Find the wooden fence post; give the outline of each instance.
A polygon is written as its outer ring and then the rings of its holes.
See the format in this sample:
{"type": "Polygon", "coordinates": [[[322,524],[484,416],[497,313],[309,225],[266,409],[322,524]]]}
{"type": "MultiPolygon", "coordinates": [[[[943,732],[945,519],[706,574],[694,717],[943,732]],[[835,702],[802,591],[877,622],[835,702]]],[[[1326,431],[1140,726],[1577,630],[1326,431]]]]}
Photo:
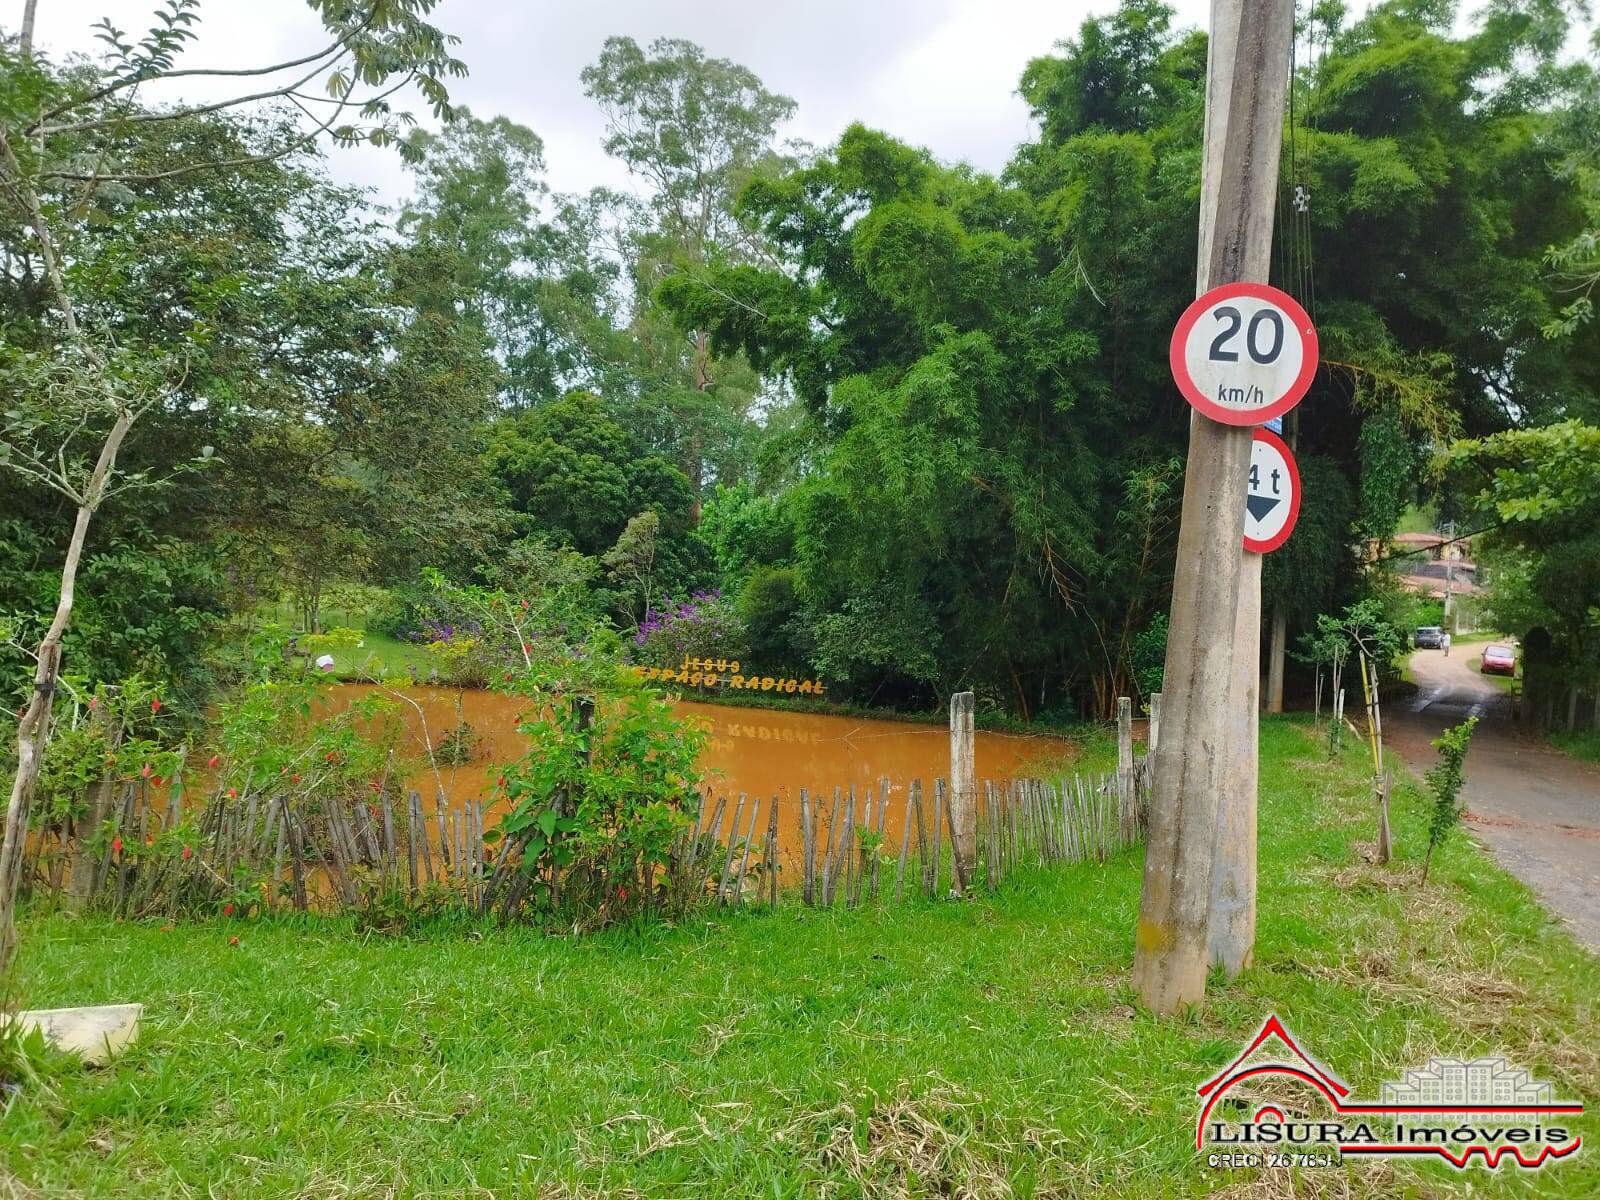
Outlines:
{"type": "Polygon", "coordinates": [[[965,891],[965,882],[971,878],[975,868],[977,799],[975,761],[975,736],[974,727],[975,693],[967,691],[952,695],[950,707],[950,823],[953,830],[954,854],[960,868],[955,872],[955,887],[965,891]]]}
{"type": "Polygon", "coordinates": [[[1135,810],[1134,765],[1132,739],[1132,702],[1130,697],[1119,697],[1117,701],[1117,737],[1118,741],[1116,779],[1119,810],[1119,831],[1124,844],[1132,841],[1135,822],[1135,810]]]}

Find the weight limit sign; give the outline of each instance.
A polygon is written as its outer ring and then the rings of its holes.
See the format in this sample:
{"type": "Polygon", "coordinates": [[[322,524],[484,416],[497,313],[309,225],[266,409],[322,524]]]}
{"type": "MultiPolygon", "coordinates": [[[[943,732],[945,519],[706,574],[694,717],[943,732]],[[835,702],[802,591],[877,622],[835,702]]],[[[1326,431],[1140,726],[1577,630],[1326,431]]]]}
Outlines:
{"type": "Polygon", "coordinates": [[[1254,429],[1246,498],[1244,550],[1263,555],[1285,544],[1296,523],[1301,502],[1301,484],[1296,461],[1288,446],[1281,438],[1266,429],[1254,429]]]}
{"type": "Polygon", "coordinates": [[[1318,366],[1318,338],[1311,320],[1298,303],[1281,290],[1263,284],[1237,283],[1214,288],[1194,301],[1179,320],[1170,343],[1169,358],[1174,379],[1188,403],[1210,419],[1233,426],[1259,425],[1292,409],[1306,393],[1318,366]]]}

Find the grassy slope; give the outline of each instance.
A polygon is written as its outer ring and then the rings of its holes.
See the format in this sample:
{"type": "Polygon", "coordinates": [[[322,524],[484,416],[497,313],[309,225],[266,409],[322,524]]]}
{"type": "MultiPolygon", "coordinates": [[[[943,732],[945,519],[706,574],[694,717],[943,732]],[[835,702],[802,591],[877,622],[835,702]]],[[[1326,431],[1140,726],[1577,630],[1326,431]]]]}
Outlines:
{"type": "Polygon", "coordinates": [[[1580,730],[1574,731],[1554,730],[1545,735],[1549,743],[1570,756],[1591,762],[1600,763],[1600,731],[1590,730],[1580,730]]]}
{"type": "MultiPolygon", "coordinates": [[[[995,898],[846,913],[740,913],[568,942],[512,930],[394,940],[290,923],[180,927],[38,917],[23,927],[28,1004],[142,999],[148,1007],[143,1042],[110,1070],[59,1075],[54,1098],[21,1097],[0,1129],[0,1169],[45,1196],[379,1196],[511,1193],[542,1195],[1009,1195],[1182,1196],[1226,1186],[1237,1196],[1289,1196],[1287,1180],[1207,1171],[1192,1151],[1196,1086],[1229,1061],[1267,1013],[1275,1012],[1363,1096],[1430,1056],[1506,1052],[1566,1093],[1600,1100],[1600,967],[1464,837],[1444,850],[1426,894],[1413,886],[1424,814],[1418,793],[1401,787],[1394,803],[1400,862],[1380,870],[1358,853],[1371,825],[1357,753],[1328,765],[1303,725],[1283,719],[1263,728],[1260,924],[1256,966],[1182,1020],[1159,1021],[1135,1009],[1126,981],[1140,876],[1138,858],[1013,877],[995,898]]],[[[1458,1187],[1438,1169],[1361,1165],[1297,1178],[1293,1195],[1443,1195],[1458,1187]]],[[[1537,1178],[1537,1194],[1574,1197],[1600,1194],[1600,1155],[1588,1150],[1537,1178]]],[[[1534,1194],[1533,1181],[1473,1170],[1476,1195],[1534,1194]]]]}

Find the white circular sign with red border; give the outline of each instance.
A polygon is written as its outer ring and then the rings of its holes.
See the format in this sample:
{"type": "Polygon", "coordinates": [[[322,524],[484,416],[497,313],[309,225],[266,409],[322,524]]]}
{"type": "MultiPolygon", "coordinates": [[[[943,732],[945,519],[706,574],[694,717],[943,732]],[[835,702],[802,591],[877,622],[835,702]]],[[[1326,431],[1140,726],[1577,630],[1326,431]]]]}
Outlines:
{"type": "Polygon", "coordinates": [[[1284,544],[1295,526],[1301,502],[1301,483],[1295,458],[1283,439],[1266,429],[1258,428],[1253,431],[1252,451],[1246,495],[1244,550],[1260,554],[1271,552],[1284,544]]]}
{"type": "Polygon", "coordinates": [[[1173,377],[1186,400],[1202,414],[1219,423],[1237,426],[1257,425],[1291,410],[1304,396],[1317,370],[1318,340],[1314,326],[1303,308],[1284,291],[1260,283],[1234,283],[1215,288],[1195,300],[1181,316],[1170,342],[1169,358],[1173,377]]]}

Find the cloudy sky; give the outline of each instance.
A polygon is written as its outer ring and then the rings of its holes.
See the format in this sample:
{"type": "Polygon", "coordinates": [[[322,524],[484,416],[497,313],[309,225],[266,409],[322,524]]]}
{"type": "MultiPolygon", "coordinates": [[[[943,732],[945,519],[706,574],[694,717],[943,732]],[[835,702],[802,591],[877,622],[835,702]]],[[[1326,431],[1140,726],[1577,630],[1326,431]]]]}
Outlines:
{"type": "MultiPolygon", "coordinates": [[[[462,39],[458,51],[471,76],[452,85],[454,96],[482,115],[503,113],[535,130],[545,140],[549,182],[557,191],[581,191],[596,185],[627,187],[627,175],[602,152],[603,119],[582,91],[578,72],[596,59],[606,36],[622,34],[644,43],[662,36],[686,38],[754,70],[770,88],[793,97],[800,107],[784,134],[826,146],[856,118],[928,148],[940,157],[997,171],[1030,131],[1029,115],[1014,90],[1025,63],[1075,32],[1085,16],[1112,11],[1116,0],[441,0],[434,19],[462,39]]],[[[290,59],[320,46],[318,27],[303,0],[206,0],[201,35],[182,66],[233,67],[290,59]]],[[[155,0],[40,0],[37,33],[39,46],[54,55],[95,50],[91,25],[103,15],[128,32],[146,29],[155,0]]],[[[393,150],[330,151],[332,171],[341,180],[374,186],[385,200],[399,200],[411,190],[393,150]]],[[[1181,28],[1205,24],[1210,0],[1174,0],[1181,28]]],[[[24,0],[0,0],[0,25],[15,29],[24,0]]],[[[1352,12],[1367,8],[1367,0],[1349,0],[1352,12]]],[[[176,98],[147,91],[147,100],[176,98]]]]}
{"type": "MultiPolygon", "coordinates": [[[[932,149],[938,155],[997,171],[1030,128],[1026,109],[1014,91],[1025,62],[1074,33],[1084,16],[1111,11],[1113,0],[441,0],[435,21],[462,39],[457,53],[470,67],[470,77],[452,86],[454,95],[481,115],[503,113],[532,128],[545,140],[549,182],[559,192],[627,184],[626,174],[602,152],[603,119],[581,90],[579,71],[597,58],[605,37],[622,33],[642,42],[661,36],[684,37],[754,70],[770,88],[795,98],[800,108],[784,134],[825,146],[856,118],[932,149]]],[[[185,54],[184,66],[229,67],[289,59],[316,47],[317,27],[302,0],[208,0],[198,42],[185,54]]],[[[128,32],[146,28],[153,0],[40,0],[36,37],[41,48],[53,55],[94,50],[91,25],[103,15],[128,32]]],[[[329,151],[336,177],[375,186],[387,200],[399,199],[410,189],[392,151],[329,151]]],[[[1208,9],[1207,0],[1177,0],[1180,24],[1201,25],[1208,9]]],[[[0,24],[15,29],[23,0],[0,0],[0,24]]]]}

